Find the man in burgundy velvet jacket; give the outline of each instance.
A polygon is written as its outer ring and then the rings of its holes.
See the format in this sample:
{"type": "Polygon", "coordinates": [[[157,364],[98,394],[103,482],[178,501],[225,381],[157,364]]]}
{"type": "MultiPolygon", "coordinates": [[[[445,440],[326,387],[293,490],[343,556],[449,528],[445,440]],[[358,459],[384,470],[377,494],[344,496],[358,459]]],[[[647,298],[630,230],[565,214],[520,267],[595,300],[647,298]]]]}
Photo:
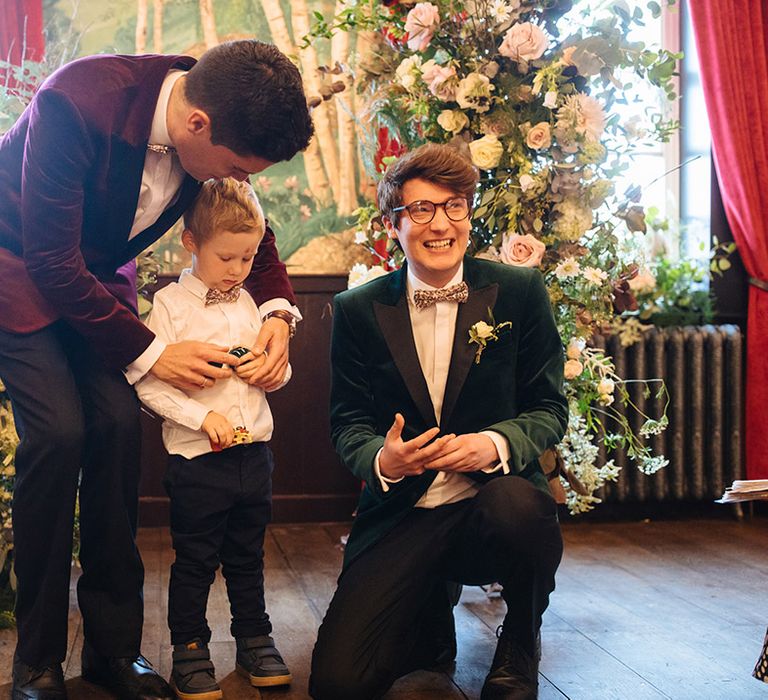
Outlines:
{"type": "MultiPolygon", "coordinates": [[[[93,56],[62,67],[45,82],[18,122],[0,141],[0,373],[10,395],[21,440],[16,456],[16,484],[13,507],[18,635],[14,665],[13,700],[60,700],[66,697],[61,668],[67,645],[68,596],[74,508],[79,482],[82,575],[78,583],[78,599],[84,622],[83,677],[111,688],[121,698],[170,698],[172,692],[141,655],[143,566],[135,545],[140,443],[139,406],[131,384],[149,372],[181,388],[209,385],[233,371],[208,362],[232,363],[224,348],[190,342],[165,346],[137,319],[134,257],[171,227],[195,196],[203,179],[233,176],[241,180],[306,148],[313,131],[298,70],[273,45],[241,40],[213,48],[198,62],[183,56],[93,56]]],[[[288,358],[289,329],[299,317],[287,277],[268,229],[246,285],[267,317],[254,351],[270,350],[263,372],[252,380],[267,388],[282,379],[288,358]]]]}

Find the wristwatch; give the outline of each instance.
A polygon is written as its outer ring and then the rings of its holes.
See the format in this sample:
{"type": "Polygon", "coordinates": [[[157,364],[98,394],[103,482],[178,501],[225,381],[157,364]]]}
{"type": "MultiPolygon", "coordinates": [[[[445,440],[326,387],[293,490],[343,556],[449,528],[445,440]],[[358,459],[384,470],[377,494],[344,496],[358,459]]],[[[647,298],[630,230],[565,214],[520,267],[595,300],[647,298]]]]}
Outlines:
{"type": "Polygon", "coordinates": [[[270,312],[265,315],[262,320],[263,321],[273,317],[278,318],[286,322],[289,327],[289,339],[292,339],[296,333],[297,323],[296,317],[288,311],[283,309],[279,309],[270,312]]]}

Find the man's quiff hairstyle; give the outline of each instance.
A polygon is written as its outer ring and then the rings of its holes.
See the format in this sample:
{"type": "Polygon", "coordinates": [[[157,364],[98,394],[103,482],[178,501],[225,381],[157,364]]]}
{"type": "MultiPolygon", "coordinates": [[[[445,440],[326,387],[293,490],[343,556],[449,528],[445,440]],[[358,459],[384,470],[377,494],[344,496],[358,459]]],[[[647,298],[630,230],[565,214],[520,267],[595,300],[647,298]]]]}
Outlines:
{"type": "Polygon", "coordinates": [[[239,40],[221,44],[209,49],[187,73],[184,83],[184,94],[187,102],[205,112],[211,120],[211,142],[215,145],[222,145],[241,156],[257,156],[272,162],[286,161],[307,147],[313,134],[313,127],[299,71],[295,65],[273,45],[255,40],[239,40]]]}
{"type": "Polygon", "coordinates": [[[479,177],[476,167],[464,156],[451,145],[427,143],[403,155],[390,165],[378,185],[377,193],[378,205],[381,215],[389,218],[396,227],[402,212],[393,212],[394,208],[404,205],[402,194],[405,183],[414,179],[421,179],[457,193],[466,197],[471,207],[479,177]]]}
{"type": "Polygon", "coordinates": [[[260,240],[264,234],[266,226],[262,208],[252,187],[246,182],[240,182],[230,177],[220,180],[209,180],[205,182],[196,198],[184,215],[184,227],[189,230],[198,245],[207,241],[220,232],[243,233],[259,232],[260,240]]]}

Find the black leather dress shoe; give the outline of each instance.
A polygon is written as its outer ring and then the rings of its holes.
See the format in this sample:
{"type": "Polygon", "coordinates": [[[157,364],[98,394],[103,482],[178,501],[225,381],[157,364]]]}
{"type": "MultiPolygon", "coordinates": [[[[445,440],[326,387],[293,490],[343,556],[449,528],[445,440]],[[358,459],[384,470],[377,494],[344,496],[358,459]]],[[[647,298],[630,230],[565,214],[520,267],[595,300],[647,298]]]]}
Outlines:
{"type": "Polygon", "coordinates": [[[13,680],[11,696],[11,700],[67,700],[67,695],[61,666],[57,664],[39,669],[28,666],[16,658],[13,663],[13,680]]]}
{"type": "Polygon", "coordinates": [[[527,652],[514,640],[502,634],[498,642],[492,665],[481,692],[481,700],[535,700],[538,696],[538,659],[533,657],[527,652]]]}
{"type": "Polygon", "coordinates": [[[99,657],[84,647],[82,663],[82,678],[90,682],[108,688],[122,700],[175,700],[176,695],[166,681],[158,675],[149,662],[141,655],[135,658],[109,657],[99,657]]]}

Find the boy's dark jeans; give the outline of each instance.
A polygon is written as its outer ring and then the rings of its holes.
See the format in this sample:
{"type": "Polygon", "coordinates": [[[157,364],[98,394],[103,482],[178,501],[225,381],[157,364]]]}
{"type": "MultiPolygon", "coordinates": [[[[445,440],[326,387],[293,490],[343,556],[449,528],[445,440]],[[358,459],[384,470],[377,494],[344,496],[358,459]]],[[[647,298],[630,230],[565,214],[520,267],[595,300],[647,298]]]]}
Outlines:
{"type": "Polygon", "coordinates": [[[204,454],[192,459],[171,454],[164,483],[171,502],[171,533],[176,559],[171,569],[168,616],[172,644],[184,644],[197,638],[206,643],[212,638],[205,614],[209,590],[220,563],[226,583],[232,614],[231,634],[235,637],[252,637],[271,633],[271,623],[265,610],[263,568],[263,543],[266,526],[271,518],[271,476],[273,469],[273,455],[265,442],[232,447],[220,452],[204,454]]]}

